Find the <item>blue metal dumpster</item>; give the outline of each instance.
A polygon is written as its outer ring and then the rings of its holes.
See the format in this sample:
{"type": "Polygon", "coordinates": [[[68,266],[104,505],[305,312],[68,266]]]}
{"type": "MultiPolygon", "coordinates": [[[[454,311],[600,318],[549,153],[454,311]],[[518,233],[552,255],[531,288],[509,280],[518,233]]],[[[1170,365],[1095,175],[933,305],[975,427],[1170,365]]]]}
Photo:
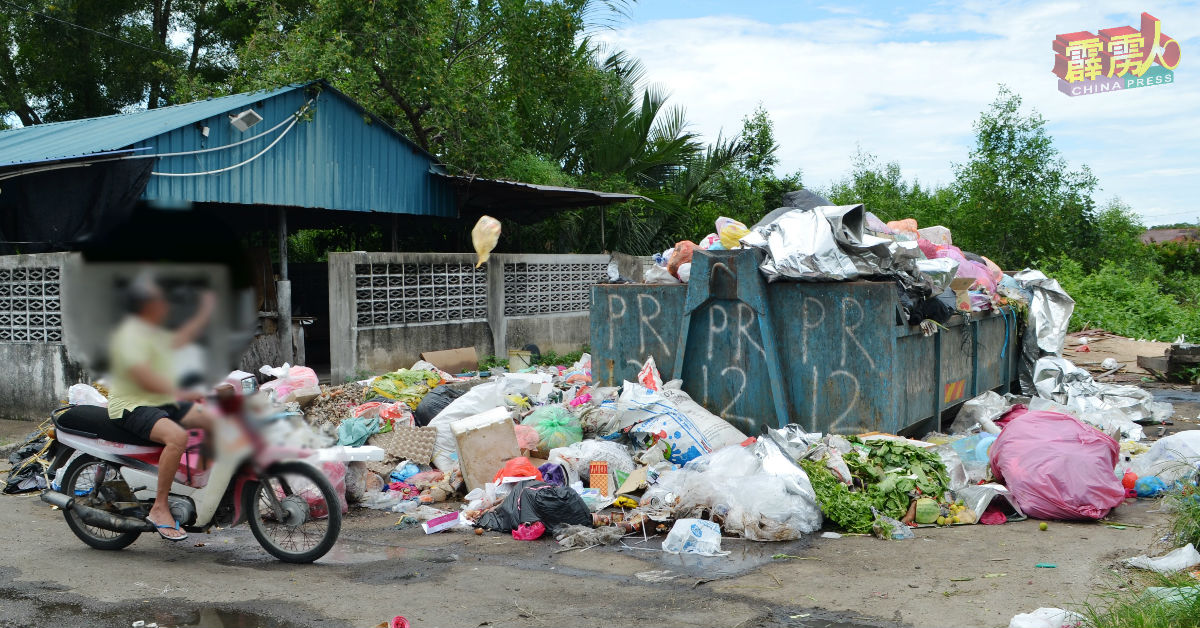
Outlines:
{"type": "Polygon", "coordinates": [[[763,255],[755,250],[696,252],[688,285],[609,284],[594,286],[591,314],[591,341],[594,382],[611,386],[633,379],[648,356],[653,356],[664,378],[682,378],[684,388],[695,400],[749,434],[793,422],[813,431],[837,433],[902,432],[988,389],[1006,392],[1016,377],[1019,347],[1015,316],[1010,312],[954,316],[945,329],[926,338],[918,326],[908,326],[901,314],[896,283],[863,281],[828,283],[766,282],[758,268],[763,255]]]}

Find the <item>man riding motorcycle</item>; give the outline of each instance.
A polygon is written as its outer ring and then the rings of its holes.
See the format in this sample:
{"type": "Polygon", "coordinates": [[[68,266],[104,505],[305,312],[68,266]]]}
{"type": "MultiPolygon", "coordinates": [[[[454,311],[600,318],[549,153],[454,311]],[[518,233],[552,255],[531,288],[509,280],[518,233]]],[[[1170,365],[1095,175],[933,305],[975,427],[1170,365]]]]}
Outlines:
{"type": "Polygon", "coordinates": [[[202,429],[212,434],[217,417],[195,401],[203,400],[203,394],[180,390],[176,387],[174,356],[176,350],[193,342],[207,326],[215,305],[215,293],[203,292],[197,312],[174,332],[163,328],[169,309],[163,290],[150,275],[144,274],[135,279],[128,288],[128,314],[112,334],[109,350],[111,383],[108,407],[109,418],[123,429],[141,438],[164,445],[157,476],[157,495],[147,518],[162,538],[173,541],[185,540],[187,536],[171,513],[167,498],[188,439],[187,429],[202,429]]]}

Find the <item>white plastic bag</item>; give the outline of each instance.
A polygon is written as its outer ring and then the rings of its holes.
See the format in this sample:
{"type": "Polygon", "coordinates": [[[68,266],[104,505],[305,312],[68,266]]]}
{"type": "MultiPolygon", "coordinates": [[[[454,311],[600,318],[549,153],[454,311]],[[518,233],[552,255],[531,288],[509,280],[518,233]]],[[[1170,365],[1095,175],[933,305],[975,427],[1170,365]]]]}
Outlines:
{"type": "Polygon", "coordinates": [[[89,405],[107,407],[108,401],[106,397],[93,387],[87,384],[78,383],[69,387],[68,392],[68,403],[75,405],[89,405]]]}
{"type": "Polygon", "coordinates": [[[1169,485],[1180,479],[1188,477],[1200,463],[1200,430],[1187,430],[1167,436],[1154,443],[1149,451],[1133,458],[1130,469],[1140,477],[1157,476],[1169,485]]]}
{"type": "Polygon", "coordinates": [[[1200,563],[1200,554],[1190,542],[1185,546],[1172,551],[1167,554],[1157,558],[1152,558],[1142,555],[1126,560],[1126,564],[1131,567],[1150,570],[1162,574],[1169,574],[1189,568],[1200,563]]]}
{"type": "Polygon", "coordinates": [[[667,441],[671,446],[671,463],[684,464],[703,455],[746,440],[746,435],[719,417],[714,415],[695,402],[684,392],[666,387],[661,391],[653,391],[639,384],[626,381],[617,407],[621,428],[632,427],[631,432],[650,435],[667,441]]]}
{"type": "Polygon", "coordinates": [[[428,425],[437,429],[433,461],[435,467],[447,473],[457,465],[457,443],[450,428],[452,422],[486,412],[492,409],[505,406],[504,389],[502,382],[490,382],[473,388],[446,406],[438,415],[431,419],[428,425]]]}
{"type": "Polygon", "coordinates": [[[721,532],[719,526],[713,522],[699,519],[679,519],[675,523],[662,544],[663,551],[674,554],[686,553],[707,556],[724,556],[730,553],[721,551],[721,532]]]}
{"type": "Polygon", "coordinates": [[[1043,607],[1029,613],[1016,614],[1010,621],[1009,628],[1061,628],[1065,626],[1073,626],[1082,622],[1084,618],[1078,614],[1064,609],[1043,607]]]}
{"type": "Polygon", "coordinates": [[[586,440],[563,447],[549,450],[549,461],[559,460],[568,465],[571,471],[580,476],[586,476],[589,472],[589,464],[593,461],[604,461],[608,463],[610,471],[620,471],[628,474],[635,470],[635,465],[628,451],[621,445],[612,441],[594,440],[586,440]]]}

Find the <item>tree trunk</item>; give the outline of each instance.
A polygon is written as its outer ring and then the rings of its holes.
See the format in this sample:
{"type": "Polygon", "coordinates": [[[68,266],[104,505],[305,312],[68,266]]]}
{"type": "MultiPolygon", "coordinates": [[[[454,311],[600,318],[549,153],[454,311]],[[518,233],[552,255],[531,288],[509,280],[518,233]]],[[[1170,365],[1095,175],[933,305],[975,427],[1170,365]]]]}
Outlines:
{"type": "Polygon", "coordinates": [[[10,49],[6,42],[0,48],[0,87],[3,91],[3,98],[24,126],[39,125],[42,121],[36,111],[29,105],[22,88],[10,55],[10,49]]]}
{"type": "MultiPolygon", "coordinates": [[[[152,32],[155,38],[155,43],[163,49],[167,49],[167,38],[170,24],[171,6],[171,0],[155,0],[152,4],[152,32]]],[[[160,106],[159,101],[163,98],[164,92],[161,79],[156,77],[150,82],[147,108],[152,109],[160,106]]]]}

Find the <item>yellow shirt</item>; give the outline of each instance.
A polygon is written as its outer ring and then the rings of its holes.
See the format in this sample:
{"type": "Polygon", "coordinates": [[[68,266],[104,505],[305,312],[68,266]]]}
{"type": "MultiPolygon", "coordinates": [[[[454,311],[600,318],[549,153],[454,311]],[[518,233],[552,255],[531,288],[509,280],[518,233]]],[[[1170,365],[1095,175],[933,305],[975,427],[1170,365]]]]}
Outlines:
{"type": "Polygon", "coordinates": [[[177,400],[170,394],[153,393],[145,390],[131,377],[130,368],[140,365],[147,365],[155,372],[171,382],[175,381],[173,335],[170,331],[148,323],[136,316],[127,316],[114,332],[109,347],[111,382],[108,408],[110,418],[120,418],[125,410],[131,410],[139,406],[158,406],[173,403],[177,400]]]}

